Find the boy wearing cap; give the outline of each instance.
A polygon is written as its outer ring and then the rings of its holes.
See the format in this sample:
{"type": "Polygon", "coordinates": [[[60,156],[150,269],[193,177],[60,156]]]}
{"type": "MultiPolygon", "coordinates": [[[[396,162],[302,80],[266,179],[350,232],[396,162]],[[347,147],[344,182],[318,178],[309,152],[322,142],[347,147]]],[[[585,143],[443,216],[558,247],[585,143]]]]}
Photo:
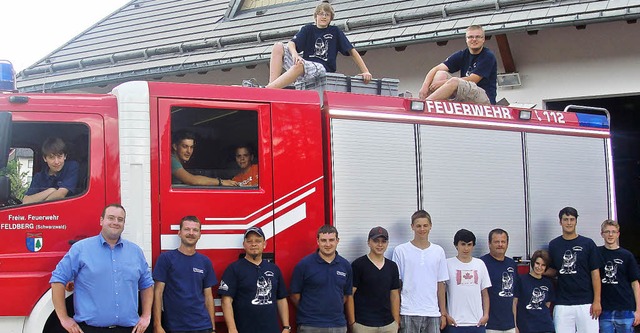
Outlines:
{"type": "Polygon", "coordinates": [[[401,309],[400,332],[407,333],[435,333],[439,332],[444,322],[440,317],[446,315],[445,302],[445,283],[449,278],[446,262],[445,252],[442,247],[429,241],[429,235],[432,225],[431,217],[425,210],[418,210],[411,217],[411,228],[415,234],[413,240],[399,245],[394,249],[393,260],[398,265],[401,282],[401,309]]]}
{"type": "Polygon", "coordinates": [[[379,226],[370,230],[368,238],[369,253],[353,261],[352,265],[353,275],[353,296],[348,298],[347,305],[347,317],[349,325],[354,333],[369,332],[374,331],[384,333],[397,333],[400,319],[399,272],[396,263],[384,257],[384,253],[387,249],[389,237],[387,230],[379,226]]]}
{"type": "Polygon", "coordinates": [[[290,331],[288,307],[286,287],[280,269],[274,264],[262,258],[263,251],[266,247],[265,235],[262,229],[258,227],[250,227],[245,231],[243,245],[246,256],[229,265],[223,274],[218,291],[221,296],[223,314],[229,333],[251,333],[256,332],[273,333],[286,332],[290,331]],[[283,326],[281,330],[278,320],[278,314],[283,326]]]}

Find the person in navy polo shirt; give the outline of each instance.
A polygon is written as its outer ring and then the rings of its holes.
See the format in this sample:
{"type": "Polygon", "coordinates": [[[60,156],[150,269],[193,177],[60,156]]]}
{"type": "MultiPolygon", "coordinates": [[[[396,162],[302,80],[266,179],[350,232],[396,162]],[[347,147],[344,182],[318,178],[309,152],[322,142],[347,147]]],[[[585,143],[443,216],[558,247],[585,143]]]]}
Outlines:
{"type": "Polygon", "coordinates": [[[555,292],[553,284],[550,278],[542,275],[547,270],[550,259],[548,252],[544,250],[536,250],[531,257],[530,266],[530,272],[519,277],[519,282],[516,288],[516,295],[514,299],[514,303],[516,310],[516,323],[520,333],[549,333],[554,332],[554,325],[550,309],[551,302],[555,301],[555,292]]]}
{"type": "Polygon", "coordinates": [[[317,231],[317,243],[319,247],[317,251],[305,257],[295,266],[290,287],[292,301],[297,308],[298,333],[347,333],[347,324],[344,312],[345,301],[352,293],[352,271],[351,266],[347,260],[339,255],[336,250],[339,241],[337,228],[329,225],[324,225],[317,231]]]}
{"type": "Polygon", "coordinates": [[[180,246],[175,250],[161,253],[154,268],[153,277],[155,281],[153,310],[154,314],[154,333],[164,333],[165,329],[170,332],[210,333],[215,330],[215,317],[212,287],[218,283],[210,259],[204,255],[196,252],[196,245],[201,236],[201,221],[195,216],[186,216],[181,219],[178,235],[180,239],[180,246]]]}
{"type": "Polygon", "coordinates": [[[243,245],[245,252],[244,256],[228,266],[222,277],[218,292],[221,296],[224,317],[229,333],[288,333],[292,330],[289,324],[289,317],[286,287],[281,271],[275,264],[263,259],[263,252],[266,247],[265,235],[262,229],[254,226],[249,228],[245,231],[243,245]],[[278,314],[283,325],[283,329],[278,322],[278,314]]]}
{"type": "Polygon", "coordinates": [[[42,149],[43,158],[46,164],[39,173],[34,176],[31,183],[22,200],[24,204],[58,199],[77,193],[78,173],[79,166],[76,161],[66,161],[67,156],[66,151],[66,145],[62,139],[54,137],[49,137],[43,142],[42,149]]]}
{"type": "Polygon", "coordinates": [[[602,260],[599,252],[594,242],[589,238],[577,234],[578,212],[574,207],[564,207],[558,214],[562,231],[562,235],[550,241],[549,246],[549,252],[551,259],[551,263],[548,275],[557,274],[558,282],[556,302],[554,308],[554,325],[557,333],[595,333],[599,331],[598,318],[602,310],[601,303],[601,279],[599,269],[602,265],[602,260]]]}
{"type": "Polygon", "coordinates": [[[485,263],[490,277],[492,286],[488,288],[490,300],[489,319],[486,326],[487,333],[515,333],[515,326],[513,308],[514,292],[517,282],[517,271],[516,264],[514,260],[506,256],[506,252],[508,247],[509,237],[506,231],[498,228],[490,231],[488,238],[488,244],[490,252],[480,258],[485,263]]]}
{"type": "Polygon", "coordinates": [[[605,245],[598,248],[603,258],[604,264],[600,269],[602,285],[602,313],[599,318],[600,333],[634,333],[634,326],[640,325],[640,287],[639,282],[640,274],[636,260],[632,253],[619,246],[620,227],[617,221],[611,220],[605,220],[601,225],[601,232],[605,245]]]}

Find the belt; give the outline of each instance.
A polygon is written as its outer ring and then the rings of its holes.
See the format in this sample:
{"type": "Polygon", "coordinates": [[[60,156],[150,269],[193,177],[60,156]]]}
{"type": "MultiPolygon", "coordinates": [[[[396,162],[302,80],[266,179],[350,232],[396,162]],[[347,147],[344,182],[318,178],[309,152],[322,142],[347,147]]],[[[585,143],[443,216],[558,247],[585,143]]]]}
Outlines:
{"type": "Polygon", "coordinates": [[[90,325],[85,322],[78,323],[85,333],[103,333],[101,332],[107,333],[130,332],[132,331],[133,327],[127,327],[115,325],[111,325],[106,327],[99,327],[90,325]]]}

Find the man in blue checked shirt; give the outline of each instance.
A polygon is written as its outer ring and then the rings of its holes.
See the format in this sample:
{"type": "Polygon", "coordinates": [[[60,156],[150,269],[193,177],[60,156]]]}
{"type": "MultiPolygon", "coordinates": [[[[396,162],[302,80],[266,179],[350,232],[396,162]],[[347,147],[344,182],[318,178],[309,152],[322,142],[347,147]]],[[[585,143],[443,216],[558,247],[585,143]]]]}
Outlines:
{"type": "Polygon", "coordinates": [[[100,218],[101,231],[99,235],[84,239],[74,244],[58,264],[51,277],[52,299],[55,311],[63,327],[70,333],[99,333],[107,331],[113,333],[143,333],[149,325],[153,298],[153,281],[146,261],[141,248],[135,244],[121,238],[124,227],[126,215],[125,208],[118,204],[110,204],[105,207],[100,218]],[[75,283],[74,304],[75,314],[73,318],[69,317],[65,303],[65,285],[71,281],[75,283]],[[142,315],[138,315],[138,292],[142,299],[142,315]]]}

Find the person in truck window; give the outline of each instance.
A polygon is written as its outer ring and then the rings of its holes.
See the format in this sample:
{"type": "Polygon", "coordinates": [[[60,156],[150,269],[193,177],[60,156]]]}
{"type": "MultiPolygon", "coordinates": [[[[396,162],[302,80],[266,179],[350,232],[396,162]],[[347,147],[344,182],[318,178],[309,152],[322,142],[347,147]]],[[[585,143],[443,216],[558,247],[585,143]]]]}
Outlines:
{"type": "Polygon", "coordinates": [[[185,131],[179,131],[174,137],[172,144],[171,166],[172,174],[172,184],[183,184],[201,186],[239,186],[236,181],[217,178],[213,178],[201,175],[194,175],[185,169],[184,165],[189,162],[194,152],[195,146],[195,136],[193,133],[185,131]]]}
{"type": "Polygon", "coordinates": [[[49,137],[43,142],[42,149],[43,159],[46,163],[42,170],[34,176],[28,190],[27,190],[23,199],[23,203],[31,203],[59,199],[76,193],[77,189],[79,166],[76,161],[70,161],[66,162],[67,155],[66,146],[62,139],[55,137],[49,137]]]}
{"type": "Polygon", "coordinates": [[[270,63],[270,76],[269,83],[265,88],[283,88],[293,83],[297,80],[310,81],[323,77],[328,72],[336,72],[336,60],[338,52],[351,56],[361,72],[364,82],[368,83],[372,77],[362,58],[345,35],[338,27],[330,25],[336,14],[330,3],[322,1],[316,8],[314,14],[314,24],[304,25],[288,44],[278,42],[273,46],[270,63]],[[285,73],[281,74],[284,66],[285,73]],[[302,51],[302,57],[298,53],[302,51]]]}
{"type": "Polygon", "coordinates": [[[419,93],[419,98],[430,100],[441,100],[450,99],[454,101],[482,104],[496,104],[497,68],[497,61],[494,54],[484,46],[485,40],[485,34],[483,28],[477,25],[472,25],[466,29],[465,37],[468,48],[457,52],[448,57],[445,61],[432,68],[427,74],[419,93]],[[460,70],[460,78],[452,77],[451,73],[455,73],[460,70]]]}
{"type": "Polygon", "coordinates": [[[241,171],[237,175],[232,178],[232,180],[237,182],[241,186],[258,186],[258,165],[253,163],[254,155],[252,151],[249,146],[243,145],[236,148],[235,155],[236,162],[241,171]]]}

